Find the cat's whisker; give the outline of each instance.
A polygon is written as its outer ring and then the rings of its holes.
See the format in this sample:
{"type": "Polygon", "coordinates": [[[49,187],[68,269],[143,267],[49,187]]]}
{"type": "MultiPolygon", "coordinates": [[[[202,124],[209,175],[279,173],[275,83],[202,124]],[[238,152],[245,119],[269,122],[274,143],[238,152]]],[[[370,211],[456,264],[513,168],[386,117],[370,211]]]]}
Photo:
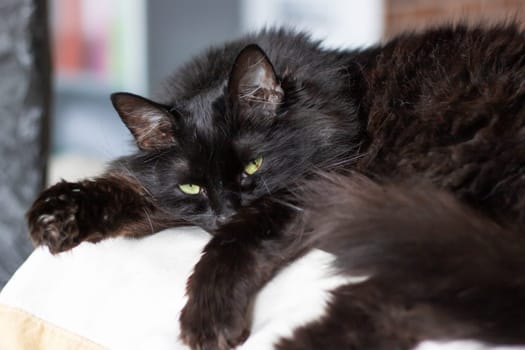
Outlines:
{"type": "Polygon", "coordinates": [[[302,208],[296,205],[282,199],[278,198],[273,198],[274,202],[278,203],[284,206],[294,209],[295,211],[302,212],[304,211],[304,208],[302,208]]]}
{"type": "Polygon", "coordinates": [[[186,219],[198,218],[207,217],[214,217],[217,215],[211,214],[193,214],[191,215],[182,215],[181,218],[186,219]]]}
{"type": "Polygon", "coordinates": [[[144,158],[144,163],[146,163],[150,162],[154,160],[158,160],[163,158],[165,155],[169,153],[169,150],[165,150],[161,152],[160,152],[144,158]]]}
{"type": "Polygon", "coordinates": [[[144,213],[148,221],[151,231],[152,234],[156,233],[155,232],[152,221],[151,220],[150,214],[148,212],[146,208],[144,208],[144,213]]]}
{"type": "Polygon", "coordinates": [[[194,214],[190,216],[185,216],[188,217],[213,217],[217,215],[211,214],[194,214]]]}
{"type": "Polygon", "coordinates": [[[261,176],[260,178],[268,194],[271,194],[271,192],[264,178],[261,176]]]}
{"type": "Polygon", "coordinates": [[[350,158],[342,159],[335,157],[333,158],[334,162],[331,163],[330,160],[329,160],[322,165],[322,168],[332,169],[341,167],[346,166],[353,163],[367,155],[367,153],[362,153],[350,158]]]}
{"type": "Polygon", "coordinates": [[[126,173],[124,175],[129,177],[133,179],[134,181],[134,185],[139,187],[140,188],[142,192],[146,193],[148,196],[152,196],[150,192],[141,182],[134,173],[123,161],[118,161],[120,162],[116,162],[119,164],[119,168],[122,172],[123,169],[126,173]]]}

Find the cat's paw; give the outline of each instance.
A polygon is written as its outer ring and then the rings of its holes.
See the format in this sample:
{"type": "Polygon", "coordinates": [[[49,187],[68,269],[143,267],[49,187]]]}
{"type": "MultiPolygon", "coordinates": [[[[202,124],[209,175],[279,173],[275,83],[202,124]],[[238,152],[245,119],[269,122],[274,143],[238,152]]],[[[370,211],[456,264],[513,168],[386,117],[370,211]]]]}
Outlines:
{"type": "Polygon", "coordinates": [[[83,239],[78,226],[77,217],[79,209],[79,194],[81,189],[78,183],[69,183],[63,181],[44,191],[34,203],[30,209],[27,215],[30,234],[32,241],[37,245],[46,245],[53,254],[71,249],[80,243],[83,239]]]}
{"type": "Polygon", "coordinates": [[[225,350],[234,349],[248,338],[249,334],[249,324],[245,315],[240,312],[234,307],[229,308],[224,307],[220,315],[211,311],[191,299],[188,302],[181,312],[180,320],[181,332],[180,339],[194,350],[225,350]]]}

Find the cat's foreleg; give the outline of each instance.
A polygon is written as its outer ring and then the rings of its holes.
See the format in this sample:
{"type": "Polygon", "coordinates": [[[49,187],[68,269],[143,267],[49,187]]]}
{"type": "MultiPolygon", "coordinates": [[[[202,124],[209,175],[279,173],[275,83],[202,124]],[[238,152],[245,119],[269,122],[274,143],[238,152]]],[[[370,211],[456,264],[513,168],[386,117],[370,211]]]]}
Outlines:
{"type": "Polygon", "coordinates": [[[261,210],[251,210],[243,212],[233,221],[221,227],[205,248],[203,256],[196,266],[187,286],[188,301],[180,316],[181,332],[181,339],[193,349],[230,349],[244,342],[248,336],[251,318],[250,309],[257,292],[289,261],[301,254],[295,247],[295,239],[292,234],[285,233],[285,226],[293,214],[293,209],[263,203],[261,210]]]}
{"type": "Polygon", "coordinates": [[[116,175],[105,175],[92,180],[86,180],[78,182],[60,182],[43,191],[29,210],[27,216],[30,234],[31,238],[36,245],[46,245],[52,253],[58,253],[72,248],[84,241],[97,242],[108,237],[121,236],[128,236],[133,237],[150,234],[158,231],[168,225],[168,220],[162,214],[146,191],[134,181],[128,177],[116,175]]]}

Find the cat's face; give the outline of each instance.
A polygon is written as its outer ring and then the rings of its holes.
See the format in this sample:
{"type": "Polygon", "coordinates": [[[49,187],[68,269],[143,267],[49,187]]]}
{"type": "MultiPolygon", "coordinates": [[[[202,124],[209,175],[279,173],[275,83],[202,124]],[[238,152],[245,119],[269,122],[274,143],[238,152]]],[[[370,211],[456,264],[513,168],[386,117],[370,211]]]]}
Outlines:
{"type": "Polygon", "coordinates": [[[236,59],[229,76],[221,87],[205,89],[188,99],[180,100],[169,106],[160,105],[138,96],[124,93],[114,94],[111,99],[117,111],[134,136],[140,152],[133,156],[130,169],[143,185],[158,201],[161,206],[175,216],[184,219],[209,231],[226,222],[241,208],[266,195],[285,189],[311,169],[315,153],[322,154],[322,143],[326,143],[338,127],[324,118],[321,123],[307,116],[318,116],[321,112],[312,107],[293,107],[290,103],[285,107],[286,97],[272,65],[262,50],[253,44],[243,49],[236,59]]]}

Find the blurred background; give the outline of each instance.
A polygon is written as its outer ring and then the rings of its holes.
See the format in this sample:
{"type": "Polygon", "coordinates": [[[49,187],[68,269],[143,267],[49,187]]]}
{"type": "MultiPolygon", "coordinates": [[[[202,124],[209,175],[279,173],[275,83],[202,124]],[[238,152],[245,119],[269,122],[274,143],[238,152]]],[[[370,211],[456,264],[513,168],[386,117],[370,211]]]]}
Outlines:
{"type": "Polygon", "coordinates": [[[127,91],[152,97],[167,75],[192,56],[210,45],[219,43],[265,26],[284,25],[306,30],[316,38],[323,39],[327,47],[364,47],[384,40],[400,32],[457,20],[492,22],[524,18],[525,0],[274,0],[112,0],[0,0],[0,90],[0,107],[2,122],[0,145],[0,289],[32,249],[27,237],[24,214],[34,198],[43,187],[61,179],[74,180],[99,174],[107,161],[133,151],[131,137],[111,107],[109,94],[116,91],[127,91]]]}

